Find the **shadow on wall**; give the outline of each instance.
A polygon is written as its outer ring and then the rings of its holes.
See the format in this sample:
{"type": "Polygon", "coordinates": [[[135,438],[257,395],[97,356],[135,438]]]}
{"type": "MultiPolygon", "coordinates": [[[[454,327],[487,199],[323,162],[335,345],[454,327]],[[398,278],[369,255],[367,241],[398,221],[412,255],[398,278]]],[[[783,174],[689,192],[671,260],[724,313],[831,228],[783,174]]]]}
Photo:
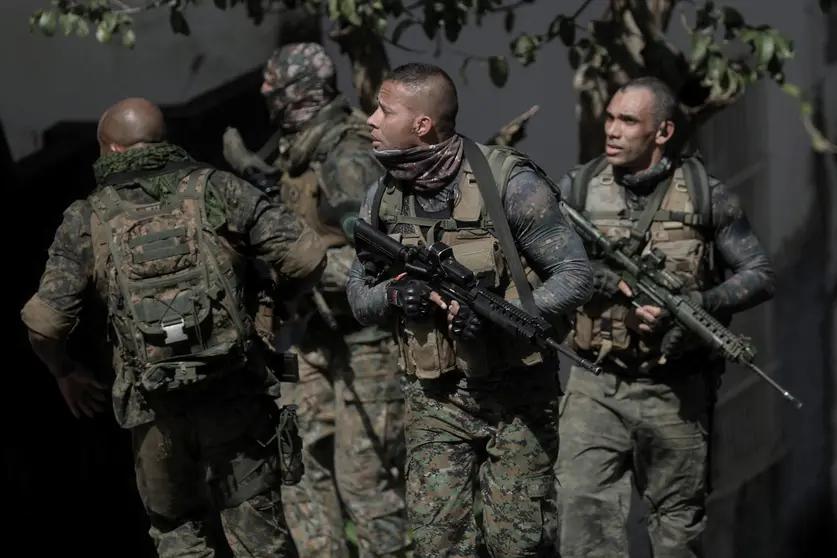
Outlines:
{"type": "MultiPolygon", "coordinates": [[[[31,351],[18,313],[37,288],[52,237],[66,207],[76,199],[87,197],[93,184],[92,164],[98,155],[95,122],[58,123],[43,134],[43,149],[13,164],[3,133],[0,145],[0,165],[7,208],[3,224],[8,241],[4,265],[8,287],[3,319],[14,338],[5,340],[7,366],[0,402],[4,427],[4,475],[10,523],[6,519],[3,526],[19,540],[36,541],[39,552],[77,553],[91,558],[118,555],[125,558],[155,555],[146,534],[147,524],[135,489],[129,435],[116,426],[110,413],[93,420],[76,421],[67,410],[52,378],[31,351]]],[[[180,106],[164,107],[170,141],[186,148],[196,159],[227,170],[222,154],[221,137],[227,125],[239,128],[246,144],[256,150],[270,135],[268,115],[259,91],[262,78],[260,68],[180,106]]],[[[89,358],[104,341],[90,317],[84,317],[73,341],[85,363],[108,374],[109,367],[89,358]]]]}

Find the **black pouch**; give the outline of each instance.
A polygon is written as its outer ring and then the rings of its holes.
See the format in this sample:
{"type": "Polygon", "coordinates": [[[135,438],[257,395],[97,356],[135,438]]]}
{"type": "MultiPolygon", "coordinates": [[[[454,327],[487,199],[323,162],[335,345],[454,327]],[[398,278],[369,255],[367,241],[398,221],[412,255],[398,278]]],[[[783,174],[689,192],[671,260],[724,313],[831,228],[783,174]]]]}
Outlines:
{"type": "Polygon", "coordinates": [[[298,358],[296,354],[290,353],[278,353],[272,352],[266,358],[268,367],[274,375],[280,382],[287,383],[297,383],[299,380],[298,358]]]}
{"type": "Polygon", "coordinates": [[[304,466],[302,460],[302,440],[299,434],[296,405],[288,405],[280,408],[278,412],[277,430],[280,476],[282,484],[286,486],[293,486],[299,483],[304,473],[304,466]]]}

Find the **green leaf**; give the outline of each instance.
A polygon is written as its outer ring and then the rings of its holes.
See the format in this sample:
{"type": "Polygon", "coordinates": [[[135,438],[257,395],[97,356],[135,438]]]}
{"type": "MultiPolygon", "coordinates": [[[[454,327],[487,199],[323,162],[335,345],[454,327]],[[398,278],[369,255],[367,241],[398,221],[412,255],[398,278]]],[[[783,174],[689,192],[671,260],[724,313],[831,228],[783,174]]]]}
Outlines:
{"type": "Polygon", "coordinates": [[[38,26],[44,35],[51,37],[55,34],[57,25],[57,13],[54,11],[44,11],[38,19],[38,26]]]}
{"type": "Polygon", "coordinates": [[[222,10],[226,10],[228,6],[227,4],[227,0],[213,0],[216,7],[217,8],[222,10]]]}
{"type": "Polygon", "coordinates": [[[37,10],[33,12],[29,19],[29,28],[30,34],[36,28],[41,17],[45,10],[37,10]]]}
{"type": "Polygon", "coordinates": [[[735,9],[728,6],[722,7],[723,18],[725,25],[729,28],[739,28],[744,25],[744,19],[742,15],[735,9]]]}
{"type": "Polygon", "coordinates": [[[773,57],[775,52],[775,42],[773,37],[768,33],[762,33],[758,40],[756,42],[756,54],[759,65],[763,66],[768,64],[773,57]]]}
{"type": "Polygon", "coordinates": [[[189,36],[190,34],[190,28],[186,19],[182,11],[173,7],[170,12],[170,18],[169,20],[171,28],[174,33],[189,36]]]}
{"type": "Polygon", "coordinates": [[[136,36],[134,30],[128,29],[123,33],[122,37],[122,41],[124,46],[129,49],[133,49],[135,45],[136,40],[136,36]]]}
{"type": "Polygon", "coordinates": [[[819,6],[821,11],[825,14],[829,14],[831,9],[835,6],[834,0],[819,0],[819,6]]]}
{"type": "Polygon", "coordinates": [[[582,49],[578,46],[572,46],[568,51],[568,60],[571,67],[574,70],[578,69],[581,63],[582,57],[582,49]]]}
{"type": "Polygon", "coordinates": [[[800,98],[801,94],[800,88],[790,83],[786,83],[781,85],[781,89],[786,93],[796,98],[800,98]]]}
{"type": "Polygon", "coordinates": [[[529,35],[523,34],[514,39],[510,46],[513,55],[523,66],[527,66],[531,64],[535,61],[536,54],[540,44],[538,40],[534,37],[529,35]]]}
{"type": "Polygon", "coordinates": [[[111,41],[112,35],[112,31],[107,23],[103,21],[97,27],[95,36],[97,40],[101,43],[107,43],[111,41]]]}
{"type": "Polygon", "coordinates": [[[508,62],[504,56],[493,56],[488,59],[489,75],[494,85],[498,87],[502,87],[507,83],[509,70],[508,62]]]}
{"type": "Polygon", "coordinates": [[[340,0],[328,0],[328,15],[330,19],[335,20],[339,19],[340,15],[340,0]]]}
{"type": "Polygon", "coordinates": [[[375,24],[376,34],[380,37],[385,36],[389,23],[388,19],[385,17],[378,17],[375,24]]]}
{"type": "Polygon", "coordinates": [[[399,21],[392,33],[391,42],[396,45],[400,43],[401,37],[406,30],[417,23],[413,20],[408,19],[404,19],[399,21]]]}
{"type": "Polygon", "coordinates": [[[504,27],[507,32],[511,32],[514,28],[516,17],[514,10],[509,10],[505,12],[504,21],[504,27]]]}
{"type": "Polygon", "coordinates": [[[58,23],[62,26],[65,36],[69,36],[75,31],[75,27],[81,19],[79,16],[73,13],[63,13],[58,16],[58,23]]]}
{"type": "Polygon", "coordinates": [[[75,30],[76,36],[80,38],[84,38],[88,36],[90,32],[90,28],[88,23],[85,19],[80,19],[77,24],[75,30]]]}
{"type": "Polygon", "coordinates": [[[560,21],[558,34],[562,42],[565,46],[571,46],[575,41],[575,37],[576,29],[574,20],[567,18],[565,18],[560,21]]]}
{"type": "Polygon", "coordinates": [[[716,55],[709,58],[708,63],[707,77],[714,82],[719,82],[725,73],[728,67],[728,61],[721,55],[716,55]]]}
{"type": "Polygon", "coordinates": [[[795,54],[792,41],[791,41],[778,32],[774,34],[776,53],[777,58],[784,62],[793,58],[795,54]]]}
{"type": "Polygon", "coordinates": [[[340,8],[342,14],[347,20],[351,24],[358,27],[362,25],[362,21],[357,8],[356,0],[342,0],[340,8]]]}
{"type": "Polygon", "coordinates": [[[693,67],[697,67],[702,64],[708,53],[709,47],[712,42],[712,37],[704,33],[696,33],[693,37],[693,45],[691,59],[693,67]]]}

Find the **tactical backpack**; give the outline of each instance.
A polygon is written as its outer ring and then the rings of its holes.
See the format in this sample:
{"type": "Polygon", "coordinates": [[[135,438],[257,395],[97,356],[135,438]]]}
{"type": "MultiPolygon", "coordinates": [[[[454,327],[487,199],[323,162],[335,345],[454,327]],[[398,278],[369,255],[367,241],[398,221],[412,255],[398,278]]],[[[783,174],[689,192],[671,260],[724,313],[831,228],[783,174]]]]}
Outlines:
{"type": "Polygon", "coordinates": [[[189,171],[166,199],[150,204],[134,204],[119,197],[117,190],[135,184],[109,185],[89,197],[93,210],[92,227],[97,283],[107,300],[109,319],[120,359],[127,372],[133,373],[135,382],[145,391],[172,390],[242,367],[246,362],[252,337],[252,324],[245,310],[243,294],[243,262],[208,223],[204,195],[212,169],[200,168],[189,171]]]}

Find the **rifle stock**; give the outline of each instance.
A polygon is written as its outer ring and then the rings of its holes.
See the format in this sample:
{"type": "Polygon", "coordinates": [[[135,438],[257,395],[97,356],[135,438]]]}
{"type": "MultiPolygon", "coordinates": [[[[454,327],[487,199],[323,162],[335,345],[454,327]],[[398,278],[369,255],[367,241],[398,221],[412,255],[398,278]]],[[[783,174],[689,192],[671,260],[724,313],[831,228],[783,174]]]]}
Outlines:
{"type": "MultiPolygon", "coordinates": [[[[629,256],[622,251],[621,245],[609,239],[579,212],[562,201],[561,208],[574,224],[577,231],[583,239],[597,247],[608,261],[623,272],[622,277],[631,288],[635,296],[639,294],[649,299],[656,306],[667,309],[679,325],[694,335],[713,351],[729,361],[747,368],[754,372],[785,398],[798,408],[802,408],[802,403],[758,367],[754,362],[757,352],[753,345],[731,331],[687,296],[680,293],[684,286],[678,278],[664,268],[665,255],[653,248],[650,253],[641,257],[637,255],[629,256]]],[[[639,306],[634,299],[633,306],[639,306]]]]}
{"type": "Polygon", "coordinates": [[[438,242],[429,247],[407,247],[359,218],[354,217],[345,227],[354,239],[359,259],[365,265],[387,268],[395,264],[402,266],[407,275],[424,281],[444,299],[466,305],[481,318],[511,334],[523,337],[538,348],[563,354],[584,368],[597,374],[602,372],[601,367],[579,356],[555,339],[552,326],[543,318],[532,316],[499,296],[479,286],[472,271],[455,260],[452,249],[444,243],[438,242]]]}

